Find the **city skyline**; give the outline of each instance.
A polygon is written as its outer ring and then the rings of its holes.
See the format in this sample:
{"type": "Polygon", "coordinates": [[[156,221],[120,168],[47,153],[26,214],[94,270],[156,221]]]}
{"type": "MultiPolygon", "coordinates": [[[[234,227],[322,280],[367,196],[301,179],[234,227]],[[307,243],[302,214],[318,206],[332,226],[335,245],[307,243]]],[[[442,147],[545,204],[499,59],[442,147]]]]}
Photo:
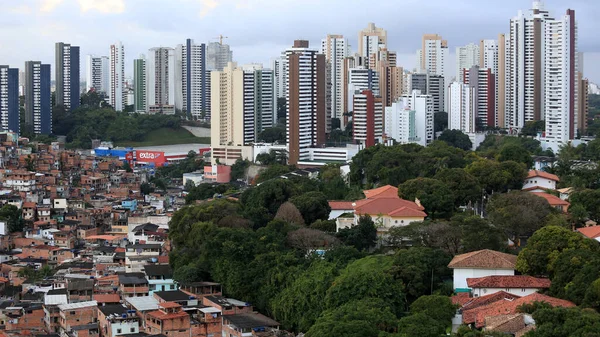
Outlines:
{"type": "MultiPolygon", "coordinates": [[[[441,34],[448,43],[451,55],[447,63],[447,73],[456,73],[454,48],[487,39],[493,39],[500,33],[509,33],[510,19],[516,15],[516,11],[531,8],[532,1],[503,0],[502,6],[491,4],[481,7],[479,1],[467,0],[450,5],[444,1],[432,1],[425,3],[410,0],[403,3],[401,9],[395,1],[384,1],[377,5],[356,10],[351,5],[340,20],[339,7],[345,4],[340,1],[315,2],[314,6],[307,6],[290,1],[248,1],[185,0],[173,1],[107,0],[103,1],[77,0],[26,0],[8,8],[9,17],[0,32],[0,63],[22,68],[26,60],[36,60],[51,64],[54,72],[53,45],[60,41],[81,46],[81,54],[107,55],[111,44],[120,39],[126,47],[125,72],[126,77],[133,77],[133,59],[153,47],[174,47],[190,37],[200,43],[216,42],[220,34],[230,37],[224,40],[234,52],[234,60],[239,64],[262,62],[268,68],[271,59],[278,56],[297,39],[305,39],[316,45],[329,34],[341,34],[348,39],[352,52],[358,52],[358,34],[370,21],[388,31],[388,48],[398,53],[398,65],[410,70],[416,66],[415,50],[420,49],[422,34],[441,34]],[[303,14],[310,11],[313,25],[301,24],[303,14]],[[172,20],[156,20],[166,12],[170,13],[172,20]],[[412,15],[402,15],[403,20],[398,20],[398,14],[408,12],[412,15]],[[21,53],[10,53],[17,46],[21,53]],[[97,29],[101,19],[103,29],[97,29]]],[[[591,1],[574,1],[567,3],[555,0],[548,0],[543,3],[553,13],[562,13],[568,8],[576,10],[579,29],[578,49],[585,53],[584,75],[593,82],[600,83],[600,67],[594,64],[600,59],[600,43],[592,36],[599,25],[594,18],[595,9],[591,1]]]]}

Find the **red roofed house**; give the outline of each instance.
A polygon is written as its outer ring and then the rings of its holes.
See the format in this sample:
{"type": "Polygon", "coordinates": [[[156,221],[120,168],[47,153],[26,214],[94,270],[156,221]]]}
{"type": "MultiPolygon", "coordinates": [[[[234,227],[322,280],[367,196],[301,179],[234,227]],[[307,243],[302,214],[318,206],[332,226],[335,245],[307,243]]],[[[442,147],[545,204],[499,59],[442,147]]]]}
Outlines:
{"type": "Polygon", "coordinates": [[[600,226],[589,226],[591,227],[578,228],[577,231],[589,238],[598,241],[600,241],[600,226]]]}
{"type": "Polygon", "coordinates": [[[159,304],[159,310],[153,311],[146,315],[146,332],[149,334],[163,334],[172,337],[190,337],[190,327],[191,329],[190,315],[183,310],[181,305],[173,302],[164,302],[159,304]]]}
{"type": "Polygon", "coordinates": [[[550,194],[543,192],[531,192],[534,194],[547,200],[551,207],[563,212],[563,213],[567,213],[570,203],[562,199],[551,194],[550,194]]]}
{"type": "Polygon", "coordinates": [[[470,289],[466,279],[473,278],[478,278],[496,275],[514,275],[517,256],[490,250],[481,250],[455,256],[447,267],[453,269],[453,273],[454,289],[460,292],[464,292],[470,289]]]}
{"type": "Polygon", "coordinates": [[[348,211],[354,213],[354,218],[352,222],[347,222],[337,221],[337,230],[356,225],[360,217],[368,214],[378,226],[378,235],[384,235],[393,227],[397,227],[406,226],[411,223],[417,221],[423,221],[427,215],[421,205],[414,202],[402,199],[398,195],[398,189],[390,185],[387,185],[382,187],[370,190],[362,191],[367,198],[353,202],[345,202],[333,201],[329,203],[332,208],[332,213],[335,209],[339,212],[348,213],[348,211]]]}
{"type": "Polygon", "coordinates": [[[473,296],[478,297],[503,291],[512,294],[517,295],[522,297],[530,295],[544,289],[549,289],[551,284],[550,279],[538,278],[523,275],[505,276],[496,275],[477,278],[467,278],[467,286],[472,289],[473,296]]]}
{"type": "Polygon", "coordinates": [[[543,171],[537,170],[530,170],[528,175],[524,182],[523,190],[533,192],[544,192],[547,190],[556,190],[556,183],[560,181],[558,176],[543,171]]]}

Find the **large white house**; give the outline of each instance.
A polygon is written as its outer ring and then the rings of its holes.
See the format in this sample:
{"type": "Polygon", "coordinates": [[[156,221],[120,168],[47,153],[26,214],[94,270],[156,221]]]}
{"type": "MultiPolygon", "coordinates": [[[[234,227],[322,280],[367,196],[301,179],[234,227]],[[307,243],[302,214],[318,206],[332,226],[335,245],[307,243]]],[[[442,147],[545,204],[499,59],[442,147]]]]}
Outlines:
{"type": "Polygon", "coordinates": [[[481,250],[455,256],[448,266],[449,268],[453,269],[453,275],[454,289],[463,292],[470,288],[466,279],[478,278],[496,275],[502,275],[506,276],[515,274],[515,268],[517,256],[490,250],[481,250]]]}
{"type": "Polygon", "coordinates": [[[548,173],[543,171],[537,170],[530,170],[528,175],[524,182],[523,190],[531,192],[545,192],[548,190],[556,190],[556,185],[560,180],[556,175],[548,173]]]}

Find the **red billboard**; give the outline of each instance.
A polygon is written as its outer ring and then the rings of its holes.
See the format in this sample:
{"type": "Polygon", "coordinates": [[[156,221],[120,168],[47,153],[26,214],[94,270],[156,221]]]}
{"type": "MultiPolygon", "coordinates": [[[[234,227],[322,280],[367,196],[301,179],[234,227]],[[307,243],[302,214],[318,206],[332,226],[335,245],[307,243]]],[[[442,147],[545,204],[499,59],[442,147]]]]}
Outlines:
{"type": "Polygon", "coordinates": [[[136,150],[132,153],[137,163],[146,163],[148,164],[153,163],[156,167],[162,166],[166,161],[165,152],[153,151],[140,150],[136,150]]]}

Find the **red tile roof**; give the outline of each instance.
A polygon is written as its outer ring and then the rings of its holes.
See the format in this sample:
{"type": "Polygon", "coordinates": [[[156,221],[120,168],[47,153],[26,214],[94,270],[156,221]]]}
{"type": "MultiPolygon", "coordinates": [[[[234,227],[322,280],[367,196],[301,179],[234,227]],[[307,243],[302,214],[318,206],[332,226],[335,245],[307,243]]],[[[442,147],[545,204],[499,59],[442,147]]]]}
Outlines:
{"type": "Polygon", "coordinates": [[[458,305],[461,307],[467,303],[473,298],[470,297],[470,293],[465,293],[459,293],[451,297],[451,300],[453,304],[458,305]]]}
{"type": "Polygon", "coordinates": [[[331,208],[331,210],[352,210],[353,208],[353,201],[329,201],[329,204],[331,208]]]}
{"type": "Polygon", "coordinates": [[[367,199],[371,199],[385,197],[385,198],[394,197],[398,197],[398,188],[390,185],[386,185],[375,189],[368,190],[364,190],[363,192],[367,199]]]}
{"type": "Polygon", "coordinates": [[[36,203],[32,202],[25,202],[22,207],[25,208],[36,208],[36,203]]]}
{"type": "Polygon", "coordinates": [[[516,263],[517,257],[518,256],[485,249],[487,250],[482,250],[459,255],[455,256],[449,264],[448,268],[462,268],[485,269],[510,269],[514,270],[516,263]]]}
{"type": "Polygon", "coordinates": [[[523,275],[507,276],[501,276],[496,275],[477,278],[467,278],[467,284],[469,288],[521,288],[521,289],[525,288],[546,289],[550,288],[551,282],[549,279],[541,278],[537,278],[530,276],[523,275]]]}
{"type": "Polygon", "coordinates": [[[367,214],[370,215],[377,215],[382,214],[399,217],[400,216],[423,217],[427,216],[422,207],[411,201],[401,199],[397,196],[395,197],[378,197],[374,199],[365,199],[357,201],[354,209],[356,214],[363,215],[367,214]]]}
{"type": "Polygon", "coordinates": [[[554,195],[543,192],[530,192],[533,194],[543,198],[546,199],[551,206],[568,206],[571,204],[570,203],[555,196],[554,195]]]}
{"type": "Polygon", "coordinates": [[[500,291],[495,293],[479,297],[472,298],[471,300],[463,305],[461,309],[463,318],[463,323],[468,324],[474,323],[476,319],[477,310],[482,307],[486,307],[491,304],[496,303],[500,301],[507,300],[515,300],[521,297],[504,291],[500,291]]]}
{"type": "Polygon", "coordinates": [[[486,318],[495,316],[512,314],[517,313],[518,307],[524,304],[530,304],[534,302],[544,302],[553,307],[575,307],[576,305],[572,302],[560,299],[537,293],[535,293],[512,301],[505,300],[498,302],[479,308],[476,314],[476,328],[484,327],[486,318]]]}
{"type": "Polygon", "coordinates": [[[162,255],[157,257],[157,263],[160,264],[168,264],[169,262],[169,256],[167,255],[162,255]]]}
{"type": "Polygon", "coordinates": [[[598,237],[600,237],[600,226],[590,226],[592,227],[579,228],[576,230],[585,236],[591,239],[595,239],[598,237]]]}
{"type": "Polygon", "coordinates": [[[93,300],[97,301],[99,303],[119,303],[120,301],[120,297],[118,294],[114,293],[112,294],[94,294],[93,296],[93,300]]]}
{"type": "Polygon", "coordinates": [[[540,177],[558,182],[560,181],[559,177],[553,174],[548,173],[544,171],[536,170],[530,170],[528,173],[527,179],[528,178],[540,177]]]}

